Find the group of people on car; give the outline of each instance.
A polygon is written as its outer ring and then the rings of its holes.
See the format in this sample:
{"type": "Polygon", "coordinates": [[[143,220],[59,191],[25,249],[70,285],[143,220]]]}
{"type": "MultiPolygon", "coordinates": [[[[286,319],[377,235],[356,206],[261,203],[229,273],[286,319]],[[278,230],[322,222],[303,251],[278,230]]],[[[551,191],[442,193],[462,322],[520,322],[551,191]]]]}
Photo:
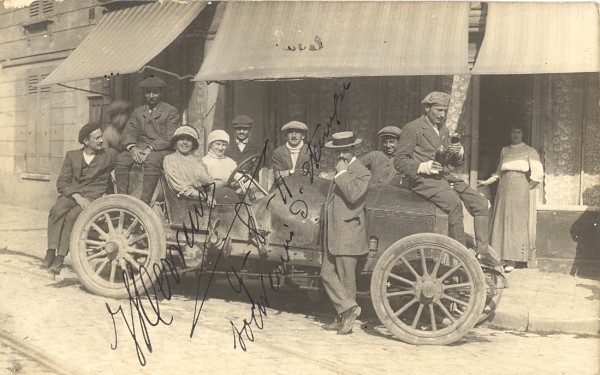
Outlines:
{"type": "MultiPolygon", "coordinates": [[[[334,133],[325,147],[337,152],[338,156],[326,201],[325,249],[321,273],[325,288],[340,318],[325,328],[337,330],[339,334],[348,334],[361,309],[356,302],[356,260],[368,252],[364,212],[365,197],[368,187],[388,184],[401,175],[408,179],[408,186],[420,196],[431,201],[449,215],[449,236],[466,246],[463,224],[463,204],[474,218],[478,257],[481,263],[494,267],[503,265],[489,245],[488,218],[488,201],[452,172],[452,168],[464,163],[465,151],[458,137],[452,135],[444,123],[450,102],[450,94],[434,91],[423,98],[423,115],[401,128],[388,126],[379,131],[382,149],[357,157],[357,146],[362,142],[349,131],[334,133]]],[[[137,164],[144,170],[140,199],[149,205],[162,171],[170,187],[179,196],[206,199],[206,185],[224,189],[229,181],[238,180],[238,176],[230,177],[242,160],[262,152],[262,145],[252,142],[249,136],[254,121],[249,117],[241,114],[233,119],[234,143],[225,130],[214,130],[207,135],[208,152],[201,158],[194,154],[199,147],[199,135],[196,129],[188,125],[181,126],[177,109],[161,100],[161,91],[166,82],[152,76],[140,83],[147,102],[133,111],[124,129],[118,149],[103,148],[102,129],[98,124],[90,123],[81,128],[78,139],[84,148],[67,152],[57,183],[60,196],[50,211],[48,222],[48,250],[41,266],[56,274],[60,272],[68,247],[70,232],[79,213],[93,200],[103,195],[110,185],[110,175],[113,168],[117,193],[130,194],[129,178],[132,167],[137,164]]],[[[528,189],[536,186],[541,180],[543,173],[537,152],[522,142],[522,129],[516,127],[512,132],[512,145],[502,152],[502,161],[495,176],[479,184],[486,185],[501,179],[501,190],[518,194],[522,207],[528,197],[528,189]]],[[[311,161],[309,145],[305,143],[308,126],[300,121],[291,121],[281,127],[286,142],[274,150],[271,157],[273,171],[276,177],[285,177],[305,170],[311,161]]],[[[504,202],[494,216],[492,240],[500,244],[500,256],[510,261],[511,243],[506,238],[506,221],[499,221],[509,215],[517,215],[525,228],[509,227],[509,232],[518,232],[519,246],[528,240],[525,233],[528,218],[521,209],[499,197],[497,202],[504,202]]],[[[245,192],[249,185],[239,184],[238,188],[245,192]]]]}

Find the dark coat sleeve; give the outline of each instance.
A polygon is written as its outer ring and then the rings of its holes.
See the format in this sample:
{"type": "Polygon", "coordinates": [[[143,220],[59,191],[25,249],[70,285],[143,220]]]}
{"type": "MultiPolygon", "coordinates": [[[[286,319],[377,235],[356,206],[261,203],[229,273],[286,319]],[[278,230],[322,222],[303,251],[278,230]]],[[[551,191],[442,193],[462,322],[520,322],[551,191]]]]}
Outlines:
{"type": "Polygon", "coordinates": [[[138,135],[140,133],[141,121],[142,116],[140,108],[138,106],[132,113],[123,131],[122,138],[122,143],[125,147],[128,145],[137,143],[138,135]]]}
{"type": "Polygon", "coordinates": [[[155,151],[162,151],[170,149],[170,141],[179,125],[179,114],[178,110],[174,107],[169,105],[165,105],[166,109],[166,131],[160,136],[159,136],[150,144],[155,151]]]}
{"type": "Polygon", "coordinates": [[[57,179],[57,189],[60,194],[69,197],[73,194],[79,192],[78,189],[79,184],[74,183],[73,168],[73,156],[70,150],[65,156],[61,170],[59,175],[57,179]]]}
{"type": "Polygon", "coordinates": [[[287,155],[285,151],[285,150],[281,148],[286,146],[281,146],[274,150],[273,154],[272,155],[272,164],[273,172],[289,170],[289,167],[287,163],[287,155]]]}
{"type": "Polygon", "coordinates": [[[411,122],[404,126],[398,144],[396,153],[394,159],[394,165],[395,169],[402,173],[403,173],[412,178],[416,177],[420,162],[413,159],[413,155],[417,141],[418,134],[417,133],[417,129],[420,125],[416,122],[411,122]]]}
{"type": "Polygon", "coordinates": [[[334,178],[335,183],[340,190],[345,200],[351,204],[357,203],[366,193],[371,179],[371,172],[361,164],[359,164],[346,172],[334,178]]]}

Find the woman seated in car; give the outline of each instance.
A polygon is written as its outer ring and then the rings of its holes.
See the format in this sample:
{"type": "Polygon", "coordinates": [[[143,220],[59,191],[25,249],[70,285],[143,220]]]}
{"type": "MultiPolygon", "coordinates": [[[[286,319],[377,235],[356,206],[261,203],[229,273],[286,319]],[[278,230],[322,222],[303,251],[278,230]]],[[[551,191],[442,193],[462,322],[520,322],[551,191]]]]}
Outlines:
{"type": "Polygon", "coordinates": [[[208,148],[208,152],[202,159],[208,169],[209,174],[214,180],[217,187],[225,186],[235,168],[236,169],[237,165],[235,161],[225,155],[225,150],[226,150],[230,140],[229,135],[223,130],[213,130],[208,136],[207,140],[208,148]]]}
{"type": "Polygon", "coordinates": [[[198,135],[197,130],[190,126],[182,126],[177,128],[171,140],[171,147],[175,149],[174,153],[168,155],[164,158],[163,165],[167,182],[173,191],[179,195],[193,198],[206,197],[206,191],[203,187],[209,187],[214,180],[209,173],[207,167],[202,160],[193,154],[199,147],[198,135]]]}

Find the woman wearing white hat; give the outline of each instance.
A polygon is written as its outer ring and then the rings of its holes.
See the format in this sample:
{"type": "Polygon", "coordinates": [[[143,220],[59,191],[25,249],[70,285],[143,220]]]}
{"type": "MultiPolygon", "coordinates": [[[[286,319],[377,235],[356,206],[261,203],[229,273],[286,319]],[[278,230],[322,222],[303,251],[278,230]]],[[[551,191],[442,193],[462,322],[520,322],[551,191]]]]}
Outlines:
{"type": "Polygon", "coordinates": [[[197,198],[203,194],[203,186],[209,186],[213,181],[206,166],[202,160],[193,155],[193,152],[199,148],[198,134],[195,128],[188,126],[182,126],[177,128],[171,140],[171,147],[175,149],[174,153],[168,155],[164,158],[163,165],[167,182],[173,191],[178,194],[187,197],[197,198]]]}
{"type": "Polygon", "coordinates": [[[230,140],[229,135],[223,130],[213,130],[208,136],[207,140],[209,151],[202,159],[208,169],[209,174],[214,180],[217,187],[221,187],[226,184],[232,172],[236,169],[237,165],[235,161],[225,155],[225,150],[226,150],[230,140]]]}

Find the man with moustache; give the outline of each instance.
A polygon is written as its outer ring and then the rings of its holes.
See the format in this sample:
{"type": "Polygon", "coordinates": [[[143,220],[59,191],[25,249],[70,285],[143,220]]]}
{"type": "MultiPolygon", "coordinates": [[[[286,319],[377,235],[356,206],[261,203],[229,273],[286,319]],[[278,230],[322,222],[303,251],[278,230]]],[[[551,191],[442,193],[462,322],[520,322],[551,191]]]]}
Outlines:
{"type": "Polygon", "coordinates": [[[232,125],[234,129],[234,136],[232,137],[234,141],[230,143],[226,150],[225,155],[226,156],[232,159],[238,164],[245,159],[252,155],[262,153],[262,145],[258,145],[250,140],[250,134],[254,123],[253,119],[246,115],[237,115],[232,121],[232,125]]]}
{"type": "Polygon", "coordinates": [[[170,141],[179,124],[179,111],[174,107],[161,101],[161,89],[166,85],[164,81],[155,77],[151,77],[142,81],[139,85],[144,91],[146,104],[138,107],[134,110],[123,132],[122,143],[126,149],[118,154],[115,160],[115,177],[117,188],[117,193],[124,194],[129,194],[129,174],[134,163],[142,166],[144,173],[142,190],[140,199],[149,205],[158,182],[162,168],[164,157],[171,152],[170,141]]]}
{"type": "Polygon", "coordinates": [[[372,172],[371,186],[374,187],[382,186],[391,183],[396,176],[397,172],[394,167],[394,156],[398,142],[402,130],[395,126],[386,126],[377,133],[381,140],[382,150],[371,151],[360,158],[361,162],[372,172]]]}
{"type": "Polygon", "coordinates": [[[439,207],[448,214],[448,228],[449,236],[466,246],[463,219],[463,201],[468,211],[474,218],[475,235],[477,243],[477,252],[480,262],[489,266],[495,267],[503,264],[497,257],[489,245],[488,218],[488,203],[486,199],[458,177],[444,169],[445,166],[458,166],[464,162],[464,150],[459,139],[452,142],[448,129],[444,125],[450,101],[450,95],[442,92],[431,92],[422,101],[424,111],[422,116],[403,127],[394,162],[395,168],[410,178],[410,188],[419,195],[429,200],[439,207]],[[436,161],[436,151],[440,159],[436,161]]]}
{"type": "Polygon", "coordinates": [[[275,149],[272,155],[272,168],[276,177],[278,172],[280,176],[285,177],[290,175],[303,168],[304,163],[310,161],[310,155],[308,145],[304,144],[304,140],[308,129],[307,125],[298,121],[292,121],[285,124],[280,130],[285,134],[286,140],[285,144],[275,149]]]}
{"type": "Polygon", "coordinates": [[[366,231],[364,205],[366,194],[371,178],[371,174],[355,155],[357,145],[361,143],[362,139],[356,139],[351,131],[346,131],[332,134],[332,140],[325,144],[325,148],[336,149],[339,153],[338,161],[335,168],[336,172],[329,189],[324,208],[326,212],[325,217],[325,246],[322,263],[321,276],[325,289],[331,300],[337,312],[336,321],[323,327],[329,330],[337,330],[338,334],[347,334],[351,333],[355,319],[360,315],[361,309],[356,300],[356,269],[358,258],[368,252],[367,235],[366,231]]]}
{"type": "Polygon", "coordinates": [[[104,150],[103,145],[102,131],[99,124],[93,123],[88,123],[81,128],[78,135],[78,140],[84,147],[80,149],[68,151],[65,156],[61,170],[57,180],[57,189],[60,195],[54,205],[50,210],[48,218],[48,247],[46,255],[40,268],[47,269],[51,273],[60,274],[65,257],[69,250],[70,235],[74,224],[80,213],[93,201],[106,193],[111,181],[111,173],[114,165],[115,149],[104,150]]]}

